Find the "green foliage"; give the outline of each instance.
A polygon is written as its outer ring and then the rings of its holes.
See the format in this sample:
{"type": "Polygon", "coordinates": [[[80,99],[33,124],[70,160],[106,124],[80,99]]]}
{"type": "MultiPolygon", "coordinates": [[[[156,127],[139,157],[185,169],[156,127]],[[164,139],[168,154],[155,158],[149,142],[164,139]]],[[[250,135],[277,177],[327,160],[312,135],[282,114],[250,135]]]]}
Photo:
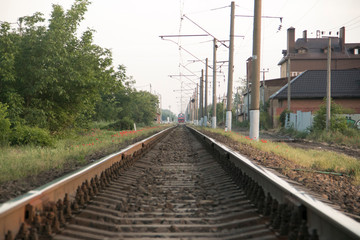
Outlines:
{"type": "Polygon", "coordinates": [[[8,118],[12,124],[43,128],[58,134],[80,127],[85,127],[93,120],[116,121],[126,117],[137,123],[149,125],[155,117],[158,105],[158,97],[146,92],[138,92],[130,86],[134,81],[131,77],[127,77],[125,67],[120,65],[116,72],[112,65],[112,55],[110,50],[99,47],[93,43],[93,30],[89,29],[80,34],[78,28],[90,3],[89,0],[76,0],[71,8],[66,11],[59,5],[55,4],[49,20],[45,21],[41,13],[19,18],[19,23],[22,27],[19,31],[11,30],[9,23],[2,23],[0,29],[0,101],[8,105],[8,118]]]}
{"type": "Polygon", "coordinates": [[[280,115],[279,120],[282,128],[283,127],[285,126],[286,116],[290,114],[292,112],[287,109],[285,109],[280,115]]]}
{"type": "MultiPolygon", "coordinates": [[[[225,110],[224,105],[221,101],[221,103],[217,103],[216,106],[216,119],[217,125],[221,125],[225,123],[226,119],[225,120],[226,116],[226,108],[225,110]]],[[[210,116],[212,116],[212,107],[210,110],[210,116]]]]}
{"type": "Polygon", "coordinates": [[[250,125],[250,122],[247,120],[240,122],[239,121],[235,121],[235,122],[234,126],[238,126],[237,127],[249,129],[250,125]]]}
{"type": "Polygon", "coordinates": [[[7,117],[7,107],[9,106],[2,104],[0,101],[0,145],[3,145],[8,143],[8,139],[11,131],[10,130],[10,125],[11,125],[10,121],[7,117]]]}
{"type": "Polygon", "coordinates": [[[292,138],[299,139],[303,139],[308,138],[306,137],[310,134],[308,132],[304,131],[297,131],[295,128],[291,127],[289,128],[281,128],[279,132],[280,133],[282,134],[291,136],[292,138]]]}
{"type": "Polygon", "coordinates": [[[156,117],[159,102],[157,96],[145,91],[138,91],[131,86],[135,81],[130,77],[126,77],[126,69],[124,66],[120,65],[117,72],[114,73],[115,80],[111,87],[111,91],[105,91],[101,93],[101,100],[97,104],[96,109],[96,113],[93,118],[98,121],[100,120],[107,121],[116,121],[119,119],[128,118],[137,124],[150,125],[156,117]]]}
{"type": "Polygon", "coordinates": [[[120,130],[133,130],[134,128],[134,122],[128,117],[124,117],[124,118],[120,120],[115,122],[115,123],[110,124],[102,128],[104,129],[108,129],[117,131],[120,130]]]}
{"type": "Polygon", "coordinates": [[[267,111],[262,109],[260,111],[260,120],[259,118],[260,124],[260,128],[263,129],[267,130],[267,129],[271,128],[271,119],[267,111]]]}
{"type": "MultiPolygon", "coordinates": [[[[346,118],[340,115],[340,114],[349,113],[349,110],[344,109],[341,105],[335,103],[335,102],[331,101],[330,118],[330,130],[332,131],[336,131],[343,132],[348,129],[348,124],[347,126],[346,118]]],[[[314,131],[320,131],[325,130],[326,126],[326,105],[325,103],[321,105],[319,110],[315,113],[313,126],[312,129],[314,131]]]]}
{"type": "Polygon", "coordinates": [[[360,148],[360,130],[353,128],[347,128],[344,132],[334,131],[314,131],[310,133],[307,137],[309,139],[314,140],[320,142],[326,142],[332,144],[339,144],[353,147],[358,148],[360,148]]]}
{"type": "Polygon", "coordinates": [[[162,121],[167,121],[168,116],[169,118],[169,120],[170,122],[174,120],[175,118],[176,120],[176,115],[172,112],[171,111],[166,109],[162,109],[162,121]]]}
{"type": "Polygon", "coordinates": [[[116,79],[112,66],[112,60],[110,51],[93,44],[93,30],[87,30],[78,38],[78,27],[83,18],[89,4],[89,0],[76,0],[72,7],[67,12],[59,5],[53,5],[53,9],[48,26],[44,26],[45,20],[40,13],[36,13],[32,16],[23,17],[19,19],[23,26],[20,33],[10,30],[9,24],[2,24],[0,31],[0,50],[2,57],[0,61],[0,101],[9,104],[9,116],[12,122],[21,122],[30,125],[48,129],[53,132],[84,125],[89,121],[94,113],[95,105],[99,101],[101,91],[109,91],[116,79]]]}
{"type": "Polygon", "coordinates": [[[53,145],[53,141],[49,133],[46,129],[42,129],[37,127],[33,127],[18,125],[12,129],[10,140],[11,145],[26,145],[43,146],[41,147],[47,146],[51,146],[53,145]]]}

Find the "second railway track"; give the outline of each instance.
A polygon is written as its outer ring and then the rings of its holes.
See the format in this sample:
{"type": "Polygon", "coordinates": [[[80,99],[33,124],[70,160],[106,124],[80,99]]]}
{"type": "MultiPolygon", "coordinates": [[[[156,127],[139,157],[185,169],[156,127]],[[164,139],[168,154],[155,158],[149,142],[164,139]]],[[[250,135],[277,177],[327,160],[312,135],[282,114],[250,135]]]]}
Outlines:
{"type": "Polygon", "coordinates": [[[57,235],[54,239],[98,239],[149,238],[214,239],[276,239],[275,234],[268,229],[263,218],[259,216],[256,209],[247,198],[243,190],[238,186],[194,136],[193,137],[186,128],[182,127],[176,129],[159,143],[145,156],[135,162],[133,166],[123,173],[97,196],[80,214],[75,217],[61,234],[57,235]]]}

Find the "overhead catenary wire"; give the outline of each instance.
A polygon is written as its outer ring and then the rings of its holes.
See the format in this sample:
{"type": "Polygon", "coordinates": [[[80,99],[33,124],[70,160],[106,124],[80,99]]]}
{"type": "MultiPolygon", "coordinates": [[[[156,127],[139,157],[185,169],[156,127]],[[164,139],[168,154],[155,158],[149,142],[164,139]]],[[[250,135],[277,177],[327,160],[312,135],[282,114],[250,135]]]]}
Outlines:
{"type": "Polygon", "coordinates": [[[221,41],[213,35],[198,24],[192,20],[184,14],[183,17],[187,19],[199,28],[205,32],[210,36],[218,40],[221,44],[227,48],[229,47],[221,41]]]}

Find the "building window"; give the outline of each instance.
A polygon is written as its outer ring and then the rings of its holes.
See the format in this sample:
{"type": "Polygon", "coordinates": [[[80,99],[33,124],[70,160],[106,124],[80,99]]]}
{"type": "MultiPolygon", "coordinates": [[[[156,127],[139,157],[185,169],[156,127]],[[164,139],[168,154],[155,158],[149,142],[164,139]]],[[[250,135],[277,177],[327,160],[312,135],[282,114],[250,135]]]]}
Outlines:
{"type": "Polygon", "coordinates": [[[355,48],[354,51],[354,55],[359,55],[360,53],[360,49],[359,48],[355,48]]]}

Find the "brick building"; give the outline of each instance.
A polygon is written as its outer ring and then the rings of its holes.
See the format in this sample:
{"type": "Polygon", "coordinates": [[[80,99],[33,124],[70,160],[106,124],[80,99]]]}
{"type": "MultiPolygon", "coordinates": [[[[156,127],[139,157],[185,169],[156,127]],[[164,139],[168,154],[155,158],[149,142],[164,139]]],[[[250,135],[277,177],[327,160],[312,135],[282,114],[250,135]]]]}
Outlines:
{"type": "MultiPolygon", "coordinates": [[[[323,101],[326,96],[327,78],[327,70],[309,70],[302,73],[291,81],[290,88],[291,86],[291,111],[295,112],[299,110],[303,112],[311,112],[313,113],[318,110],[323,101]]],[[[360,69],[352,70],[331,70],[331,98],[338,104],[345,108],[353,110],[354,114],[360,114],[360,69]]],[[[270,97],[270,107],[269,111],[275,127],[278,125],[277,118],[287,107],[287,84],[270,97]]]]}
{"type": "MultiPolygon", "coordinates": [[[[287,31],[287,49],[283,51],[283,56],[278,64],[280,67],[280,77],[286,77],[287,65],[290,58],[290,72],[291,76],[296,76],[307,70],[323,70],[327,68],[327,57],[328,37],[324,37],[320,38],[320,32],[317,32],[317,38],[307,38],[307,31],[303,31],[303,37],[298,39],[295,42],[295,28],[290,27],[287,31]]],[[[331,56],[331,69],[334,70],[353,69],[360,68],[360,43],[345,43],[345,27],[342,27],[339,32],[338,37],[331,37],[331,47],[332,51],[331,56]]]]}
{"type": "MultiPolygon", "coordinates": [[[[287,78],[279,78],[277,79],[270,79],[266,80],[264,85],[264,81],[261,81],[260,86],[260,103],[264,105],[264,99],[266,103],[268,101],[270,96],[276,92],[282,87],[287,84],[287,78]]],[[[243,106],[241,109],[240,116],[243,116],[243,120],[249,119],[247,117],[249,111],[248,108],[251,104],[251,91],[249,88],[249,96],[246,90],[243,94],[243,106]]],[[[293,76],[292,79],[294,78],[293,76]]]]}

